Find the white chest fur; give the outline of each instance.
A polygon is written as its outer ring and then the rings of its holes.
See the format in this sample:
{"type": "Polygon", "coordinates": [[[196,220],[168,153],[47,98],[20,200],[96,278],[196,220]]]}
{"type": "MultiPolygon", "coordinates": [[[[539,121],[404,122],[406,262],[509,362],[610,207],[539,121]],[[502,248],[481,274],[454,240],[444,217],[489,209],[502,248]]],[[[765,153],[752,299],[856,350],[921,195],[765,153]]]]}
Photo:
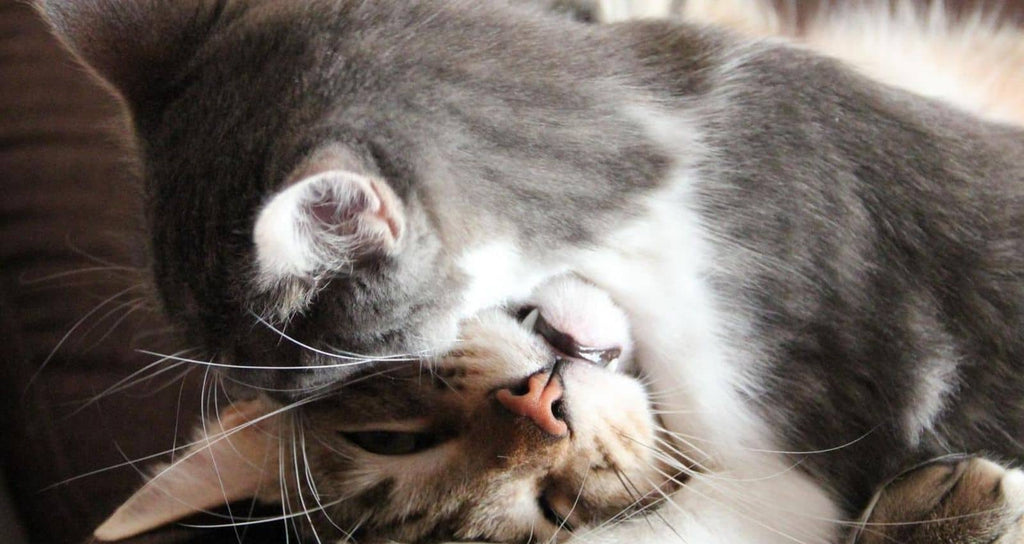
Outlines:
{"type": "Polygon", "coordinates": [[[638,365],[647,376],[665,427],[706,474],[697,475],[661,509],[661,519],[621,525],[581,537],[585,542],[618,542],[628,538],[646,542],[676,542],[680,536],[690,543],[721,543],[817,542],[830,541],[835,532],[838,511],[823,489],[795,467],[798,462],[780,452],[771,428],[746,400],[761,387],[756,351],[737,344],[745,323],[743,317],[717,299],[707,280],[714,269],[715,251],[692,203],[693,172],[681,168],[666,189],[649,199],[646,216],[611,236],[603,249],[579,255],[577,272],[607,290],[630,315],[638,365]]]}

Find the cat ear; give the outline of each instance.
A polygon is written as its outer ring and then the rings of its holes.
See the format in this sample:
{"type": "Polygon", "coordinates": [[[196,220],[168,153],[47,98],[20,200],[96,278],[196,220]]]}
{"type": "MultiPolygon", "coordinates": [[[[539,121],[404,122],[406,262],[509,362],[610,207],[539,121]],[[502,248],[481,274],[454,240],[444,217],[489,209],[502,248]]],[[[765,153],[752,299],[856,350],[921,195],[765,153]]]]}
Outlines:
{"type": "Polygon", "coordinates": [[[270,199],[259,213],[254,229],[254,240],[258,273],[258,284],[267,290],[294,278],[314,283],[325,274],[343,269],[362,258],[373,255],[387,255],[396,253],[403,236],[405,222],[401,202],[387,183],[377,178],[342,169],[332,169],[328,166],[305,172],[293,183],[270,199]]]}
{"type": "Polygon", "coordinates": [[[258,400],[234,404],[223,411],[217,422],[210,422],[200,438],[173,463],[161,466],[150,480],[121,506],[93,534],[100,541],[115,541],[131,537],[199,512],[211,509],[235,501],[250,498],[279,502],[279,437],[278,422],[258,400]]]}
{"type": "Polygon", "coordinates": [[[39,8],[68,48],[135,106],[158,94],[175,81],[203,41],[222,10],[221,3],[208,0],[37,0],[39,8]]]}

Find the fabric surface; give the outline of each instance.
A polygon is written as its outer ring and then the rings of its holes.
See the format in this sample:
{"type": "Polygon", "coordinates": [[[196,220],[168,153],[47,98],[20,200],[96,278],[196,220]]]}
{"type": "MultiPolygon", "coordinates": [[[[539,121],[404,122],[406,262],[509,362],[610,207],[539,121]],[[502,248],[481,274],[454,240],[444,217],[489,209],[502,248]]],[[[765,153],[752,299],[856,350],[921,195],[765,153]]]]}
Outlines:
{"type": "MultiPolygon", "coordinates": [[[[0,455],[14,507],[31,543],[83,543],[91,532],[142,480],[138,471],[150,462],[126,463],[158,454],[184,439],[197,419],[202,397],[203,371],[195,368],[184,380],[177,378],[185,370],[165,363],[146,371],[165,373],[91,403],[92,399],[157,359],[138,350],[172,353],[180,349],[159,316],[147,309],[150,298],[144,280],[145,253],[140,238],[140,188],[126,155],[120,105],[63,52],[26,1],[0,0],[0,340],[3,356],[0,374],[0,455]]],[[[234,530],[206,531],[172,528],[134,541],[165,544],[240,542],[234,530]]],[[[242,540],[251,543],[282,541],[282,526],[274,524],[249,528],[242,540]]],[[[1024,12],[1024,0],[1009,0],[1015,12],[1024,12]]]]}
{"type": "Polygon", "coordinates": [[[6,544],[27,544],[26,536],[19,520],[12,505],[6,483],[6,479],[0,471],[0,540],[6,544]]]}
{"type": "Polygon", "coordinates": [[[182,415],[177,416],[178,386],[143,397],[159,383],[154,381],[87,407],[85,401],[153,360],[134,351],[139,345],[159,349],[162,323],[133,304],[145,295],[136,268],[146,262],[133,235],[138,232],[137,187],[119,144],[120,107],[64,53],[26,2],[0,0],[0,339],[5,357],[0,369],[0,453],[15,507],[33,543],[79,543],[142,479],[130,466],[51,487],[62,481],[171,447],[177,421],[192,422],[197,405],[194,380],[182,394],[182,415]]]}

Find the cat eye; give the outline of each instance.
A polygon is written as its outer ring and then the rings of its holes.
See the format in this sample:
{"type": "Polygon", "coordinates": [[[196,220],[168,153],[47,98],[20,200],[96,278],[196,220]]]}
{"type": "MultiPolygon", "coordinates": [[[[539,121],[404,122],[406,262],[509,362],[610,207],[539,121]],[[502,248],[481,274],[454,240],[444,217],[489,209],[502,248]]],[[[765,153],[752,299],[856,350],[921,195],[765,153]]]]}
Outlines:
{"type": "Polygon", "coordinates": [[[364,450],[370,453],[389,456],[406,455],[421,452],[436,445],[440,442],[438,434],[431,433],[386,431],[364,431],[360,432],[343,432],[339,433],[347,440],[364,450]]]}
{"type": "Polygon", "coordinates": [[[565,531],[573,532],[574,528],[567,518],[559,513],[553,506],[551,501],[546,493],[538,497],[538,504],[544,517],[547,521],[565,531]]]}

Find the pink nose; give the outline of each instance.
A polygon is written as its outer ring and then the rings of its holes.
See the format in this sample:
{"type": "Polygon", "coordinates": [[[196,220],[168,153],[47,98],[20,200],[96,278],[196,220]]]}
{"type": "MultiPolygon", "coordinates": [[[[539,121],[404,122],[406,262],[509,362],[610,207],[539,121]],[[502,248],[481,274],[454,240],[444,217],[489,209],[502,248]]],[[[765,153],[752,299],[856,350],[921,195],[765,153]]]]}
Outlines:
{"type": "Polygon", "coordinates": [[[528,379],[525,393],[518,394],[507,388],[497,391],[496,398],[506,409],[515,414],[530,418],[540,429],[549,434],[558,437],[565,436],[568,432],[568,425],[555,415],[553,410],[554,404],[563,396],[563,388],[559,378],[553,378],[549,372],[539,372],[528,379]]]}

